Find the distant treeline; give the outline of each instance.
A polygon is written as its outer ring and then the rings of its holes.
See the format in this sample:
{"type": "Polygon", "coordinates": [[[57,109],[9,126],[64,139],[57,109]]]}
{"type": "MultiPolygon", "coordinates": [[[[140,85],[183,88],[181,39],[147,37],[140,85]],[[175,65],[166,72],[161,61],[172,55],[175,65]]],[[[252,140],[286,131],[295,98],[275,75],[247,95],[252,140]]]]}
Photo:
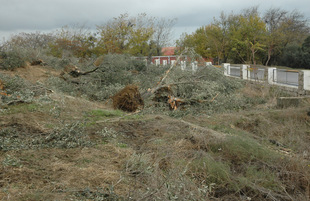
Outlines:
{"type": "MultiPolygon", "coordinates": [[[[183,34],[176,42],[177,48],[175,54],[179,54],[183,49],[188,48],[194,49],[196,53],[205,58],[211,58],[218,64],[226,62],[235,63],[243,63],[273,65],[280,65],[298,68],[310,68],[310,32],[309,23],[302,13],[295,10],[290,12],[277,8],[271,8],[262,14],[258,11],[258,7],[244,9],[240,14],[228,13],[223,13],[210,24],[199,28],[193,34],[183,34]]],[[[128,54],[134,56],[160,56],[162,48],[171,43],[171,37],[172,29],[176,22],[176,19],[155,18],[143,13],[136,16],[130,16],[127,14],[122,14],[118,17],[112,19],[106,23],[97,26],[96,31],[91,31],[82,25],[65,26],[54,32],[46,34],[38,32],[34,33],[20,33],[13,36],[0,47],[1,58],[8,57],[12,55],[17,58],[17,52],[29,56],[30,51],[34,52],[31,56],[36,57],[40,54],[47,54],[55,57],[62,58],[69,56],[73,56],[79,58],[88,58],[101,55],[110,54],[128,54]]],[[[7,66],[14,64],[4,64],[7,66]]]]}
{"type": "Polygon", "coordinates": [[[62,57],[68,54],[80,58],[85,58],[92,57],[93,55],[116,54],[128,54],[136,56],[146,56],[161,55],[161,49],[169,44],[171,35],[172,28],[176,22],[176,19],[168,19],[151,17],[144,13],[133,16],[129,16],[129,14],[125,13],[108,21],[107,23],[101,25],[97,25],[96,31],[91,31],[84,25],[77,25],[65,26],[55,32],[46,34],[38,32],[34,33],[20,33],[13,36],[2,44],[1,51],[11,51],[17,48],[32,49],[44,49],[46,53],[56,57],[62,57]]]}
{"type": "Polygon", "coordinates": [[[222,63],[226,62],[237,63],[244,63],[270,65],[280,65],[298,68],[310,68],[310,32],[309,23],[301,13],[295,10],[291,12],[277,8],[272,8],[261,14],[257,7],[251,7],[238,14],[231,13],[229,14],[222,12],[219,18],[215,18],[211,24],[198,28],[193,34],[183,34],[181,38],[177,41],[177,45],[181,51],[186,47],[191,47],[195,49],[197,53],[206,58],[215,58],[215,63],[222,63]]]}

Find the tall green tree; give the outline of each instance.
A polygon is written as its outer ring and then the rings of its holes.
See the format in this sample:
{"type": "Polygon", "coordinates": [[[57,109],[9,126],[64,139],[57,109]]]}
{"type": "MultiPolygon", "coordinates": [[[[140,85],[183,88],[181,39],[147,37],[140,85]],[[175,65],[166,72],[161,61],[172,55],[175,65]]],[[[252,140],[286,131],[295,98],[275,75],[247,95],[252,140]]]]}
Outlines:
{"type": "Polygon", "coordinates": [[[129,26],[131,26],[129,39],[127,48],[124,52],[132,55],[139,56],[147,56],[149,52],[149,47],[150,41],[151,41],[154,34],[154,19],[153,17],[149,17],[144,13],[138,15],[138,16],[131,19],[129,26]]]}
{"type": "Polygon", "coordinates": [[[153,51],[154,43],[156,46],[156,52],[155,54],[160,55],[161,53],[161,48],[168,43],[171,32],[171,29],[175,22],[175,20],[158,19],[156,18],[147,16],[147,14],[143,13],[131,18],[128,14],[123,14],[101,26],[97,26],[97,29],[100,35],[97,48],[97,52],[102,54],[111,53],[128,53],[132,55],[139,56],[149,56],[150,52],[148,52],[152,49],[151,53],[154,55],[153,51]],[[148,47],[152,43],[152,48],[148,47]]]}
{"type": "Polygon", "coordinates": [[[278,8],[269,9],[262,17],[257,6],[245,9],[239,14],[232,13],[228,14],[222,12],[218,18],[214,18],[213,22],[208,25],[198,28],[193,34],[183,34],[177,44],[182,48],[186,47],[191,47],[202,56],[211,55],[211,57],[218,59],[218,62],[249,63],[255,64],[260,63],[267,65],[274,64],[283,64],[283,57],[284,51],[289,52],[295,51],[297,46],[300,47],[306,37],[310,34],[309,29],[309,23],[300,12],[296,11],[289,12],[278,8]],[[289,44],[290,46],[286,48],[289,44]]]}
{"type": "Polygon", "coordinates": [[[264,51],[264,47],[265,47],[264,43],[266,31],[265,27],[265,23],[262,20],[258,15],[254,13],[253,15],[245,16],[240,16],[240,25],[239,34],[242,36],[241,41],[237,41],[240,43],[244,43],[248,50],[250,50],[250,57],[247,58],[247,61],[251,61],[255,66],[256,64],[256,53],[259,51],[264,51]]]}
{"type": "Polygon", "coordinates": [[[193,47],[196,53],[203,57],[204,58],[210,58],[211,56],[210,45],[210,41],[209,41],[205,31],[205,29],[206,28],[202,27],[198,29],[197,29],[192,38],[192,43],[194,43],[193,47]]]}
{"type": "Polygon", "coordinates": [[[232,38],[235,31],[238,29],[239,25],[238,15],[232,13],[228,14],[228,15],[223,12],[221,12],[219,19],[214,18],[214,22],[210,25],[214,27],[208,31],[207,30],[208,36],[208,37],[212,39],[215,45],[216,44],[217,44],[216,48],[218,52],[219,58],[222,62],[226,63],[228,58],[231,56],[231,53],[233,42],[232,38]]]}
{"type": "Polygon", "coordinates": [[[92,53],[92,49],[94,48],[95,38],[90,31],[85,25],[75,24],[74,25],[66,26],[62,27],[61,29],[56,31],[55,38],[57,39],[51,43],[50,44],[50,50],[51,54],[58,57],[67,56],[69,56],[64,54],[67,54],[72,55],[81,58],[89,57],[92,53]]]}
{"type": "Polygon", "coordinates": [[[221,60],[222,59],[223,59],[225,51],[225,45],[223,42],[223,37],[221,28],[219,26],[212,24],[204,27],[208,43],[208,48],[210,51],[210,57],[217,58],[217,63],[219,64],[221,60]]]}
{"type": "Polygon", "coordinates": [[[236,15],[233,14],[227,15],[222,12],[219,19],[214,19],[214,22],[212,24],[198,28],[194,33],[190,34],[183,34],[181,38],[177,42],[177,46],[180,47],[180,51],[186,47],[189,47],[195,50],[199,54],[203,57],[208,58],[212,57],[213,58],[217,58],[218,63],[222,62],[226,62],[230,54],[231,46],[231,35],[232,31],[236,26],[236,15]]]}
{"type": "Polygon", "coordinates": [[[133,29],[134,24],[130,21],[129,16],[128,14],[122,14],[118,17],[112,20],[103,25],[99,26],[97,26],[97,29],[100,34],[100,38],[98,42],[97,49],[98,53],[104,54],[111,53],[122,53],[126,49],[129,42],[131,29],[133,29]]]}
{"type": "Polygon", "coordinates": [[[195,36],[194,32],[193,34],[182,33],[180,37],[176,42],[177,50],[176,49],[176,54],[180,54],[182,52],[187,48],[195,49],[193,48],[195,48],[197,44],[195,44],[195,36]]]}
{"type": "Polygon", "coordinates": [[[265,14],[263,18],[266,24],[267,32],[266,44],[267,48],[267,57],[265,65],[269,65],[271,60],[275,63],[277,62],[277,57],[280,57],[287,45],[291,44],[296,45],[300,44],[301,45],[303,41],[309,33],[309,26],[306,19],[305,19],[303,14],[295,10],[291,12],[286,11],[279,8],[270,8],[265,14]]]}
{"type": "Polygon", "coordinates": [[[302,63],[302,67],[305,68],[310,69],[310,34],[305,40],[303,44],[302,45],[302,58],[303,62],[302,63]]]}
{"type": "Polygon", "coordinates": [[[243,11],[243,13],[235,17],[235,26],[231,30],[232,51],[236,53],[242,63],[251,63],[256,64],[258,59],[256,57],[257,52],[264,51],[264,43],[266,30],[265,28],[265,24],[259,15],[257,7],[252,7],[243,11]]]}

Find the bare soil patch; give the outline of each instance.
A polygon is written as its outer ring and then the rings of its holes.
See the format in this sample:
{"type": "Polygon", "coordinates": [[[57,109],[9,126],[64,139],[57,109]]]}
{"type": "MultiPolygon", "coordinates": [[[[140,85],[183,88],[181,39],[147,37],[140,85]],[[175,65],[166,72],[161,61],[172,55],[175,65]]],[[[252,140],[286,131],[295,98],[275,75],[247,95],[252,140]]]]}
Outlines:
{"type": "Polygon", "coordinates": [[[0,73],[7,74],[14,76],[18,76],[24,78],[24,79],[29,81],[32,83],[40,82],[44,82],[47,79],[52,76],[59,76],[60,73],[61,72],[56,70],[51,67],[47,66],[35,65],[26,65],[26,66],[21,68],[17,68],[13,71],[7,71],[1,70],[0,73]]]}

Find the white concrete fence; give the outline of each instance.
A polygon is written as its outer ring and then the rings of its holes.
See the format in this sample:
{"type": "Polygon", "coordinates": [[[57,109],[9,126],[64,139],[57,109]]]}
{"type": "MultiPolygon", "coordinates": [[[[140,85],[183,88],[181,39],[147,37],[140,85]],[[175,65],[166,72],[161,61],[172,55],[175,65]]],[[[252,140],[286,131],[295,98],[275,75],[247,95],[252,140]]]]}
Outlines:
{"type": "Polygon", "coordinates": [[[258,67],[253,67],[249,65],[239,65],[224,63],[223,65],[224,71],[224,75],[238,78],[251,81],[262,82],[267,82],[268,84],[275,85],[282,87],[290,91],[297,92],[298,95],[310,95],[310,70],[292,70],[280,69],[273,67],[264,67],[256,66],[258,67]]]}

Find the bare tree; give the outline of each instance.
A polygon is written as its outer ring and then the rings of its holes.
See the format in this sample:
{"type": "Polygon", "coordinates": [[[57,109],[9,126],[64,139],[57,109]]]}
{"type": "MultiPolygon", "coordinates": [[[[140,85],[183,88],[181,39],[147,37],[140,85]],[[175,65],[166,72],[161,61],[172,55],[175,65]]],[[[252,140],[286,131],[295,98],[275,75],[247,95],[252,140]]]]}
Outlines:
{"type": "Polygon", "coordinates": [[[155,31],[153,37],[154,42],[155,40],[156,46],[156,51],[157,55],[161,55],[161,48],[166,46],[169,45],[169,41],[171,40],[172,27],[176,24],[177,19],[176,18],[172,19],[168,19],[163,18],[156,20],[154,27],[155,31]]]}
{"type": "Polygon", "coordinates": [[[310,32],[310,28],[308,22],[308,21],[303,14],[296,10],[294,10],[286,15],[282,23],[282,26],[280,27],[283,32],[285,36],[284,44],[285,46],[289,43],[292,42],[296,42],[300,44],[302,43],[309,34],[310,32]]]}
{"type": "Polygon", "coordinates": [[[276,50],[281,42],[281,36],[280,29],[279,29],[284,19],[287,14],[287,11],[283,10],[282,10],[279,8],[270,8],[265,14],[263,18],[266,24],[267,34],[267,60],[265,64],[266,66],[268,65],[272,55],[276,50]]]}
{"type": "Polygon", "coordinates": [[[55,37],[50,33],[47,34],[38,32],[30,33],[29,33],[22,32],[15,35],[11,36],[12,37],[3,44],[3,48],[8,51],[13,49],[17,47],[21,48],[36,49],[43,49],[48,47],[48,44],[54,41],[55,41],[55,37]]]}

